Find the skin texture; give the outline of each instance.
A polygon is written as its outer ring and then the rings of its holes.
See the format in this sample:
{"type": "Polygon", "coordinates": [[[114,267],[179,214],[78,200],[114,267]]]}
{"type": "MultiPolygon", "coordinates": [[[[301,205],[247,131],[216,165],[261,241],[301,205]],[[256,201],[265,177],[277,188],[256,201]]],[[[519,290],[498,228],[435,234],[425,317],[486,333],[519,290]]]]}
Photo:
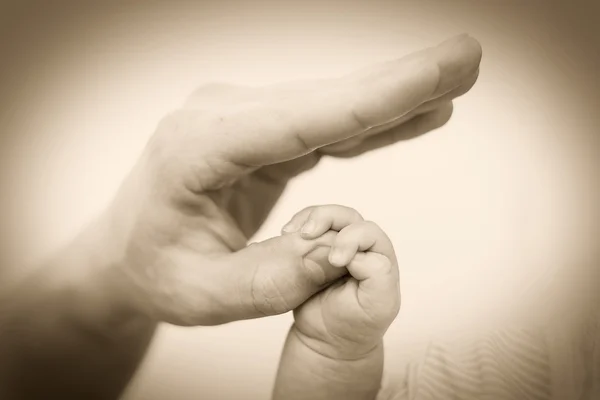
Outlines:
{"type": "Polygon", "coordinates": [[[308,269],[304,261],[319,246],[318,239],[308,241],[293,235],[246,246],[248,240],[259,228],[292,178],[316,165],[323,156],[351,157],[428,132],[447,123],[452,111],[452,100],[468,91],[477,79],[482,48],[475,39],[462,35],[431,48],[336,79],[285,84],[256,88],[214,84],[197,89],[182,108],[162,119],[142,155],[105,211],[89,224],[72,243],[56,253],[26,280],[0,294],[0,398],[69,398],[108,399],[117,397],[136,369],[159,321],[186,326],[215,324],[282,313],[294,309],[340,276],[340,269],[322,262],[319,269],[308,269]]]}

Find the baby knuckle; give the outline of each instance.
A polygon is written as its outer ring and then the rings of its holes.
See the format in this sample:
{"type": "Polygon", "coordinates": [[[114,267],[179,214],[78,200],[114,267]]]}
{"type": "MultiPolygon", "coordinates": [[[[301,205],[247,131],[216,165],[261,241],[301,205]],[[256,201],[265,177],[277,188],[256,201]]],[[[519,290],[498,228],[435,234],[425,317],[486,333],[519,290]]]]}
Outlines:
{"type": "Polygon", "coordinates": [[[164,296],[157,296],[157,301],[153,303],[152,312],[153,316],[159,320],[174,325],[181,326],[213,325],[220,316],[215,310],[209,307],[200,307],[188,298],[184,296],[164,296]]]}
{"type": "Polygon", "coordinates": [[[391,260],[387,257],[383,255],[377,254],[373,254],[372,261],[373,259],[371,266],[372,264],[373,269],[386,274],[391,272],[392,270],[393,265],[391,260]]]}
{"type": "Polygon", "coordinates": [[[315,205],[310,205],[312,206],[308,206],[299,211],[297,214],[309,213],[310,215],[323,206],[315,205]]]}
{"type": "Polygon", "coordinates": [[[365,220],[363,225],[365,229],[371,232],[376,231],[380,231],[381,229],[377,223],[371,220],[365,220]]]}
{"type": "Polygon", "coordinates": [[[356,210],[352,208],[348,208],[349,213],[350,217],[350,223],[359,223],[364,221],[364,218],[361,213],[360,213],[356,210]]]}
{"type": "Polygon", "coordinates": [[[340,205],[336,205],[335,207],[346,212],[347,213],[352,216],[362,220],[363,219],[362,216],[356,209],[349,206],[340,205]]]}
{"type": "Polygon", "coordinates": [[[308,218],[311,220],[319,222],[329,215],[330,214],[324,211],[326,210],[323,210],[327,207],[323,205],[319,205],[315,206],[307,207],[308,211],[309,209],[309,214],[308,218]]]}
{"type": "Polygon", "coordinates": [[[373,236],[373,233],[377,231],[379,229],[378,225],[374,222],[370,220],[366,220],[359,223],[356,228],[357,228],[358,233],[364,236],[373,236]]]}

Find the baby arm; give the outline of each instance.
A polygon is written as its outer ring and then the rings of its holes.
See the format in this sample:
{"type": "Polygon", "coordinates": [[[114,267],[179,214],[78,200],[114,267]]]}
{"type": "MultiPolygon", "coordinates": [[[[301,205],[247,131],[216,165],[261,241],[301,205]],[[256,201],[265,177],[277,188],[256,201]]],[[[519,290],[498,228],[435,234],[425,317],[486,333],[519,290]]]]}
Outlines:
{"type": "Polygon", "coordinates": [[[281,359],[274,390],[274,399],[374,399],[380,388],[383,369],[383,336],[399,310],[400,303],[397,262],[392,244],[386,234],[375,224],[364,220],[355,210],[343,206],[329,205],[308,208],[297,214],[287,226],[303,225],[302,237],[311,240],[325,234],[337,233],[330,248],[325,249],[328,253],[329,263],[335,267],[346,268],[348,273],[333,284],[314,296],[294,311],[295,321],[289,332],[281,359]]]}

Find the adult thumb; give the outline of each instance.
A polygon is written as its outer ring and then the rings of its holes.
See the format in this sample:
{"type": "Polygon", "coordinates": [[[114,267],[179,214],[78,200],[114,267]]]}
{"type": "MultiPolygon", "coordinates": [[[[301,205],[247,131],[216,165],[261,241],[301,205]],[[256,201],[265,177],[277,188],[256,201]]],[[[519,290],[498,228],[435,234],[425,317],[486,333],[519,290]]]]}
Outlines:
{"type": "Polygon", "coordinates": [[[223,258],[224,268],[235,286],[225,285],[229,293],[224,292],[222,296],[233,300],[223,315],[227,321],[241,320],[281,314],[293,310],[321,290],[347,273],[347,269],[332,266],[328,260],[329,251],[336,233],[331,231],[316,239],[308,240],[301,238],[299,234],[288,234],[253,244],[237,252],[223,258]]]}

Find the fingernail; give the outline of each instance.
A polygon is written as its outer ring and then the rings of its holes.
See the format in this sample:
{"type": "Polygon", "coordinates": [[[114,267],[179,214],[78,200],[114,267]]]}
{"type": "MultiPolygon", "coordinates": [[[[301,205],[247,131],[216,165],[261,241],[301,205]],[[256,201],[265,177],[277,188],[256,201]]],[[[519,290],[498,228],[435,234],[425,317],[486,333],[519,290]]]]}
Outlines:
{"type": "Polygon", "coordinates": [[[344,260],[344,256],[342,250],[335,248],[331,251],[329,258],[330,263],[334,265],[340,266],[343,264],[344,260]]]}
{"type": "Polygon", "coordinates": [[[301,230],[301,234],[311,234],[316,228],[316,224],[314,221],[310,220],[303,225],[303,226],[301,230]]]}
{"type": "Polygon", "coordinates": [[[295,225],[290,222],[283,226],[282,231],[286,233],[290,233],[295,231],[295,225]]]}

